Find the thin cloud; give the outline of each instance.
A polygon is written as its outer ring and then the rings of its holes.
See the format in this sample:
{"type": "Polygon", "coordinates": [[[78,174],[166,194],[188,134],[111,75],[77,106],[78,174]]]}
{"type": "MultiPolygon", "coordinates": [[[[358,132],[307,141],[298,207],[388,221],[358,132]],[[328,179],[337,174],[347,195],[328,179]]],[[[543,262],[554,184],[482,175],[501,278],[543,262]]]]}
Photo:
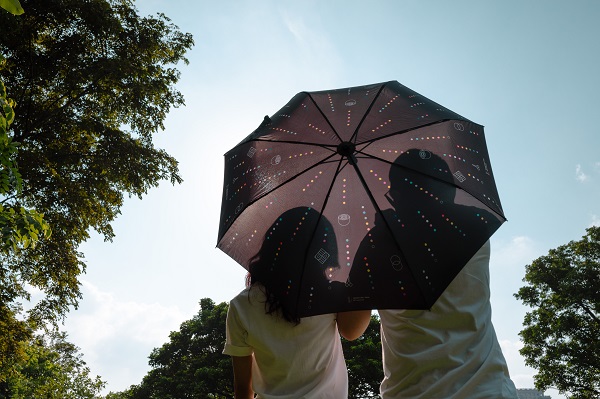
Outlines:
{"type": "Polygon", "coordinates": [[[523,345],[522,341],[500,340],[499,341],[502,351],[508,365],[511,378],[517,388],[533,388],[534,384],[534,378],[535,370],[525,365],[522,357],[519,352],[523,345]]]}
{"type": "MultiPolygon", "coordinates": [[[[491,248],[490,275],[491,302],[493,307],[492,318],[499,339],[519,340],[515,330],[518,330],[522,322],[526,310],[513,295],[523,286],[523,278],[525,274],[525,266],[540,255],[536,244],[531,238],[524,236],[516,236],[506,241],[494,239],[491,248]]],[[[517,353],[515,357],[517,363],[522,361],[517,353]]]]}
{"type": "Polygon", "coordinates": [[[328,31],[322,25],[320,19],[311,19],[308,25],[304,19],[292,14],[288,11],[283,9],[279,11],[283,23],[286,28],[294,38],[295,46],[292,46],[295,52],[296,67],[302,70],[312,74],[310,79],[314,86],[302,88],[305,90],[320,90],[329,88],[336,83],[339,78],[339,71],[343,70],[342,60],[337,47],[333,44],[328,31]],[[318,69],[319,73],[315,73],[318,69]]]}
{"type": "Polygon", "coordinates": [[[304,45],[306,45],[305,34],[307,30],[301,20],[292,20],[288,15],[284,15],[284,21],[286,26],[289,31],[294,37],[298,42],[304,45]]]}
{"type": "Polygon", "coordinates": [[[151,351],[167,342],[169,333],[179,329],[180,324],[191,316],[174,306],[165,306],[158,303],[146,303],[121,300],[112,293],[103,291],[89,282],[81,281],[85,300],[80,310],[71,312],[65,324],[71,342],[77,345],[85,355],[85,361],[94,374],[100,375],[102,379],[108,382],[107,390],[116,391],[127,388],[134,379],[140,381],[149,369],[147,358],[151,351]]]}
{"type": "Polygon", "coordinates": [[[70,315],[71,335],[77,334],[82,340],[82,344],[93,347],[104,345],[106,340],[119,339],[118,335],[125,331],[129,339],[144,343],[159,343],[167,337],[170,331],[177,328],[181,322],[185,320],[185,315],[177,307],[169,307],[156,303],[150,304],[131,301],[121,301],[109,292],[104,292],[89,282],[83,280],[84,296],[93,310],[80,315],[76,310],[70,315]]]}
{"type": "Polygon", "coordinates": [[[315,32],[316,27],[310,28],[306,25],[303,19],[292,15],[285,11],[280,11],[284,24],[288,31],[291,33],[295,40],[304,50],[321,51],[323,44],[327,43],[327,38],[322,31],[320,35],[315,32]]]}
{"type": "Polygon", "coordinates": [[[515,268],[520,269],[526,264],[530,262],[538,256],[538,251],[534,242],[530,237],[524,236],[515,236],[508,242],[499,242],[494,244],[492,248],[492,262],[499,262],[498,266],[503,266],[504,269],[508,268],[513,269],[515,268]]]}
{"type": "Polygon", "coordinates": [[[586,182],[589,178],[589,176],[583,172],[583,170],[580,164],[578,164],[577,163],[575,172],[576,178],[579,182],[586,182]]]}
{"type": "Polygon", "coordinates": [[[587,227],[592,227],[596,226],[600,227],[600,216],[596,215],[597,214],[592,214],[591,217],[591,222],[589,226],[587,227]]]}

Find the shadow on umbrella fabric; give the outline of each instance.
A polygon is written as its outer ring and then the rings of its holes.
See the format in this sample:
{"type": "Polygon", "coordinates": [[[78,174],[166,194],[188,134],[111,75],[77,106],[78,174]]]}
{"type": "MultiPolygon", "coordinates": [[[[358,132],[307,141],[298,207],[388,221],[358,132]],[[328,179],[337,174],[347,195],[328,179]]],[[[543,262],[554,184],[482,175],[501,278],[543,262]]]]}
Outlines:
{"type": "Polygon", "coordinates": [[[349,279],[348,299],[353,301],[352,292],[372,294],[361,299],[367,304],[372,304],[381,309],[426,309],[432,305],[431,298],[438,298],[465,264],[487,240],[499,225],[498,217],[479,206],[473,206],[469,196],[461,196],[454,185],[448,183],[450,171],[447,163],[437,155],[411,148],[402,154],[394,161],[389,174],[389,191],[385,196],[389,206],[376,216],[375,225],[363,239],[357,252],[349,279]]]}
{"type": "Polygon", "coordinates": [[[309,310],[317,301],[334,299],[342,285],[334,279],[339,272],[338,251],[336,239],[332,224],[318,212],[309,207],[298,207],[285,212],[274,221],[266,233],[260,251],[250,260],[249,269],[252,283],[259,282],[264,286],[267,298],[265,309],[268,314],[281,311],[284,318],[289,321],[297,321],[297,301],[301,292],[307,291],[306,305],[309,310]],[[323,298],[323,293],[328,293],[331,298],[323,298]]]}

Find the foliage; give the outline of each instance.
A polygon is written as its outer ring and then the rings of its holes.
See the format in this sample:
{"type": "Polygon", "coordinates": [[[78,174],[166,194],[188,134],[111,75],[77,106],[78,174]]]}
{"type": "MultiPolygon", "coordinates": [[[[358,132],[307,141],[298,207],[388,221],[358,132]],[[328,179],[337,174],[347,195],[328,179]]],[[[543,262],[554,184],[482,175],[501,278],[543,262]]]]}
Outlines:
{"type": "MultiPolygon", "coordinates": [[[[140,17],[131,0],[22,0],[27,12],[17,18],[7,13],[0,13],[0,50],[7,61],[0,68],[0,80],[10,82],[11,96],[16,100],[18,116],[11,126],[11,138],[3,141],[8,159],[15,154],[13,144],[20,143],[16,157],[23,184],[18,195],[1,195],[3,209],[14,209],[14,220],[24,219],[17,207],[36,210],[52,228],[51,237],[39,237],[39,232],[30,229],[25,232],[38,234],[39,241],[35,247],[22,245],[21,251],[0,252],[0,318],[0,328],[10,328],[19,319],[27,323],[27,328],[60,320],[80,298],[79,275],[85,271],[83,256],[77,249],[89,236],[90,229],[95,229],[109,241],[114,235],[110,223],[119,215],[125,194],[140,197],[165,179],[174,184],[181,182],[177,161],[163,150],[154,147],[152,137],[161,129],[169,109],[183,104],[182,96],[174,87],[180,76],[175,66],[180,61],[187,62],[184,56],[193,43],[191,36],[180,32],[166,16],[140,17]],[[25,314],[19,305],[22,300],[30,300],[32,290],[40,294],[34,308],[25,314]]],[[[36,217],[27,219],[29,226],[41,223],[36,217]]],[[[15,170],[2,168],[13,178],[17,182],[15,170]]],[[[3,107],[7,121],[13,118],[8,109],[3,107]]],[[[13,231],[25,231],[18,225],[13,225],[13,231]]],[[[15,103],[6,101],[12,110],[15,103]]]]}
{"type": "Polygon", "coordinates": [[[21,3],[17,0],[0,0],[0,8],[2,8],[14,15],[19,15],[23,14],[24,11],[20,4],[21,3]]]}
{"type": "Polygon", "coordinates": [[[89,369],[78,352],[79,348],[66,341],[66,334],[57,331],[53,331],[43,336],[38,336],[30,341],[20,342],[25,356],[15,365],[11,374],[6,380],[0,383],[0,397],[8,399],[24,399],[35,398],[58,399],[91,399],[100,398],[99,394],[105,384],[99,377],[91,378],[89,369]]]}
{"type": "Polygon", "coordinates": [[[133,384],[130,388],[124,391],[118,392],[111,392],[106,395],[104,399],[131,399],[133,398],[136,391],[138,390],[139,386],[133,384]]]}
{"type": "MultiPolygon", "coordinates": [[[[28,323],[18,319],[15,314],[21,309],[16,305],[10,306],[0,305],[0,337],[3,337],[0,340],[0,383],[12,372],[12,368],[16,362],[23,360],[25,356],[25,352],[22,343],[27,341],[32,338],[32,330],[28,323]]],[[[0,298],[4,297],[6,293],[0,292],[0,298]]]]}
{"type": "Polygon", "coordinates": [[[14,108],[15,104],[13,100],[7,97],[5,84],[0,79],[0,198],[0,253],[15,252],[35,245],[40,237],[50,237],[50,229],[48,225],[43,219],[43,215],[34,210],[23,208],[15,199],[22,193],[22,179],[17,166],[16,159],[18,146],[13,140],[9,133],[9,129],[15,118],[14,108]]]}
{"type": "Polygon", "coordinates": [[[171,332],[169,341],[159,348],[154,349],[149,357],[149,363],[152,368],[144,378],[140,385],[131,387],[127,392],[120,394],[111,394],[110,398],[148,399],[153,398],[160,399],[197,398],[218,399],[233,398],[233,375],[230,357],[222,354],[225,341],[225,328],[228,305],[224,303],[217,305],[210,299],[201,299],[200,304],[200,312],[191,319],[182,323],[179,331],[171,332]]]}
{"type": "Polygon", "coordinates": [[[521,288],[515,296],[534,309],[526,314],[524,321],[524,329],[520,332],[524,345],[520,352],[525,358],[526,364],[537,369],[538,373],[535,377],[535,387],[542,390],[555,386],[560,392],[571,392],[571,399],[588,399],[600,397],[600,315],[600,227],[590,227],[581,241],[574,241],[549,251],[548,255],[540,257],[527,266],[524,281],[529,284],[521,288]]]}
{"type": "Polygon", "coordinates": [[[50,227],[43,219],[43,215],[33,210],[24,208],[16,201],[22,190],[22,179],[16,163],[17,145],[9,134],[9,128],[14,119],[14,101],[6,97],[6,89],[2,81],[0,81],[0,193],[1,198],[0,203],[0,252],[5,253],[14,252],[34,246],[40,237],[50,237],[50,227]]]}
{"type": "MultiPolygon", "coordinates": [[[[22,193],[22,179],[17,166],[16,159],[18,145],[13,140],[9,129],[15,118],[14,108],[16,104],[12,99],[7,97],[7,91],[4,82],[0,79],[0,250],[0,254],[14,253],[34,246],[41,237],[50,237],[50,226],[43,220],[43,215],[32,209],[27,209],[14,200],[22,193]]],[[[23,358],[25,354],[20,343],[32,338],[32,330],[26,321],[20,320],[15,317],[21,308],[19,304],[11,304],[9,299],[12,293],[8,291],[0,294],[0,336],[4,338],[0,342],[0,377],[10,368],[10,363],[23,358]]],[[[13,14],[22,14],[23,10],[17,0],[0,0],[0,6],[13,14]]],[[[9,278],[3,269],[0,269],[0,287],[4,287],[4,281],[9,278]]],[[[5,57],[0,53],[0,67],[5,63],[5,57]]]]}
{"type": "Polygon", "coordinates": [[[370,323],[367,329],[363,335],[354,341],[348,341],[342,338],[342,343],[349,376],[349,399],[379,398],[379,387],[380,383],[383,378],[383,372],[381,354],[380,320],[376,315],[372,315],[370,323]]]}

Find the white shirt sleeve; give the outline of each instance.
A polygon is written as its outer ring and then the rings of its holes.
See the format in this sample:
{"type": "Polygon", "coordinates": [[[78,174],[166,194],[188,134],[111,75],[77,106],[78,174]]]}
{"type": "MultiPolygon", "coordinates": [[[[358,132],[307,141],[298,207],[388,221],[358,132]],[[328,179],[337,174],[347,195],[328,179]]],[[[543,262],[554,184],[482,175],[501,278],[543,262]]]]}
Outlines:
{"type": "Polygon", "coordinates": [[[230,304],[227,315],[226,324],[226,341],[223,354],[242,357],[251,355],[253,353],[253,349],[248,345],[246,341],[248,334],[239,317],[237,309],[233,300],[230,304]]]}

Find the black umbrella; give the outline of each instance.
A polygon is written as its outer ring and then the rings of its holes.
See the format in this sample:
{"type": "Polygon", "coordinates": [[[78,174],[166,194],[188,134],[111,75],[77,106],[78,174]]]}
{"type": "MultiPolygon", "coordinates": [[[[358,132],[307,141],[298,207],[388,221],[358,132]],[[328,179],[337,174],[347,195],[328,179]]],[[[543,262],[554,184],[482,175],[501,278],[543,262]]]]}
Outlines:
{"type": "Polygon", "coordinates": [[[379,84],[324,91],[300,93],[225,155],[225,172],[218,247],[247,269],[253,260],[262,267],[254,269],[290,312],[300,317],[347,310],[385,308],[408,309],[428,309],[467,262],[505,220],[493,176],[482,127],[394,81],[379,84]]]}

